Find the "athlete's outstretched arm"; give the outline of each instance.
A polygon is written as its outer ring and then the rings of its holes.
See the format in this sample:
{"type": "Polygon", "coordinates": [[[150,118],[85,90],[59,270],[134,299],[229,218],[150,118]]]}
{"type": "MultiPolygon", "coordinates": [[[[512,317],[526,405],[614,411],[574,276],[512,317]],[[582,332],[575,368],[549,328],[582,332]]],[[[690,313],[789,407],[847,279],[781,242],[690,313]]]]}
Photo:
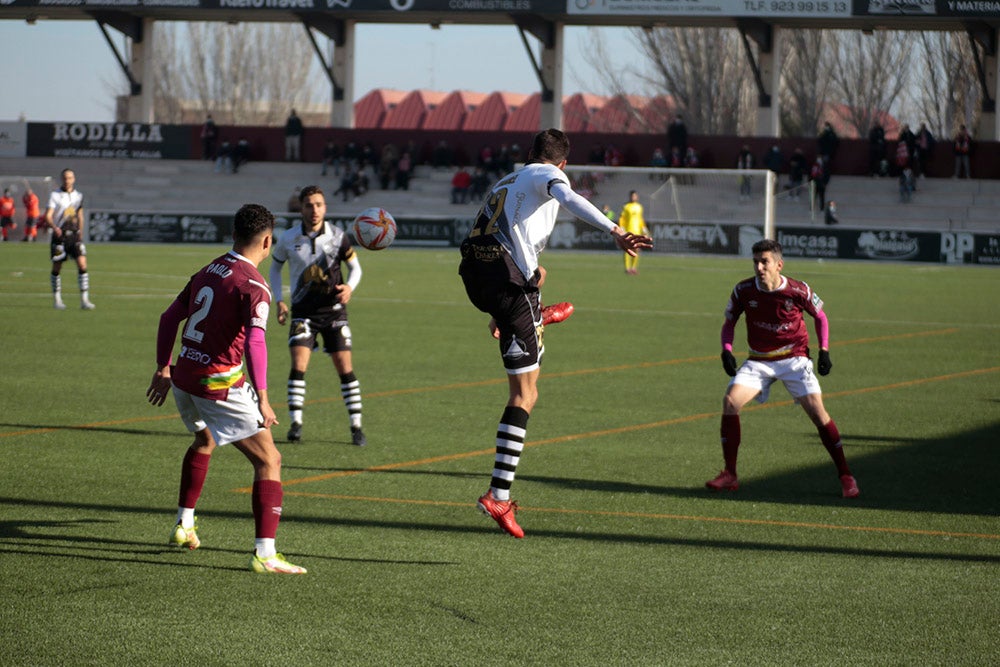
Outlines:
{"type": "Polygon", "coordinates": [[[647,236],[638,235],[627,233],[619,226],[607,219],[599,209],[586,199],[574,191],[565,182],[556,182],[550,188],[550,194],[566,209],[585,222],[612,234],[618,247],[630,255],[635,256],[639,249],[652,248],[652,239],[647,236]]]}

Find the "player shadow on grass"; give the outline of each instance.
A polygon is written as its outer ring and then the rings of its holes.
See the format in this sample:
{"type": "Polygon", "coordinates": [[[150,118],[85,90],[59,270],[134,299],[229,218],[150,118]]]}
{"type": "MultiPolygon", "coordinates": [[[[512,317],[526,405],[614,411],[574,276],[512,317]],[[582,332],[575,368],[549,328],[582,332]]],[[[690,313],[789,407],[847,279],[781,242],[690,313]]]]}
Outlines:
{"type": "MultiPolygon", "coordinates": [[[[164,560],[156,557],[167,555],[185,555],[191,552],[167,544],[167,539],[158,542],[108,539],[106,532],[95,532],[93,524],[114,524],[119,522],[111,519],[83,519],[49,520],[26,519],[0,521],[0,554],[13,554],[32,557],[50,557],[112,562],[193,567],[225,571],[245,571],[246,567],[213,565],[205,560],[180,562],[176,559],[164,560]],[[79,530],[86,530],[93,535],[72,534],[79,530]]],[[[296,552],[298,556],[314,560],[321,560],[381,565],[456,566],[458,561],[353,557],[337,555],[296,552]]],[[[250,554],[249,549],[234,549],[221,546],[204,545],[196,551],[203,553],[231,553],[242,557],[250,554]]],[[[244,513],[223,511],[201,515],[219,521],[245,521],[244,513]]],[[[85,508],[89,511],[102,511],[131,509],[136,513],[160,514],[162,509],[112,508],[90,505],[85,508]]],[[[38,505],[71,509],[84,509],[77,505],[48,502],[21,501],[20,505],[38,505]]],[[[326,524],[326,519],[320,519],[319,523],[326,524]]],[[[7,499],[0,499],[0,503],[5,504],[7,499]]],[[[316,523],[315,517],[308,522],[316,523]]]]}
{"type": "Polygon", "coordinates": [[[171,426],[169,430],[156,431],[144,429],[103,426],[74,425],[58,424],[42,424],[0,423],[0,428],[10,428],[28,431],[77,431],[102,432],[131,435],[139,435],[177,437],[177,430],[171,426]]]}
{"type": "MultiPolygon", "coordinates": [[[[70,528],[87,523],[115,523],[109,519],[81,519],[59,521],[17,520],[0,522],[0,554],[17,554],[32,558],[45,557],[81,559],[97,561],[190,567],[227,571],[246,571],[243,566],[206,563],[205,559],[189,558],[198,553],[216,552],[246,555],[248,550],[206,545],[193,553],[168,547],[165,542],[110,540],[106,531],[94,537],[52,532],[56,528],[70,528]],[[45,533],[33,533],[31,528],[43,528],[45,533]],[[80,551],[94,552],[96,555],[80,555],[80,551]],[[108,556],[118,552],[123,556],[108,556]],[[39,550],[43,546],[52,551],[39,550]]],[[[528,537],[536,539],[546,538],[605,543],[673,546],[748,551],[846,555],[898,559],[939,560],[1000,564],[1000,555],[987,555],[810,544],[784,544],[769,542],[687,537],[674,535],[621,533],[571,529],[557,530],[531,527],[528,537]]],[[[323,530],[340,527],[443,533],[481,534],[489,539],[504,539],[494,526],[484,524],[470,501],[468,509],[458,508],[468,519],[456,521],[454,511],[447,521],[419,522],[414,515],[404,520],[372,519],[301,515],[289,520],[323,530]]],[[[162,508],[131,507],[0,498],[0,504],[106,512],[113,511],[161,515],[162,508]]],[[[295,551],[296,556],[306,560],[324,560],[396,565],[455,565],[452,561],[407,560],[356,557],[295,551]]],[[[203,519],[234,521],[245,521],[245,513],[224,511],[201,514],[203,519]]],[[[523,507],[524,516],[537,516],[539,524],[546,513],[523,507]]]]}

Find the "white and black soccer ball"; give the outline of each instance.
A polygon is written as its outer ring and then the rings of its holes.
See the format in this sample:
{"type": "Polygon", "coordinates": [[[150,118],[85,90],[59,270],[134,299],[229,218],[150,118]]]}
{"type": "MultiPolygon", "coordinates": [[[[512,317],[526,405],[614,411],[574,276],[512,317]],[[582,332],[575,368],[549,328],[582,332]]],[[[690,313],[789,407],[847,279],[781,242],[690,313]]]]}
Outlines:
{"type": "Polygon", "coordinates": [[[370,250],[381,250],[390,246],[396,237],[397,226],[393,216],[381,207],[372,207],[361,212],[354,220],[351,227],[356,243],[370,250]]]}

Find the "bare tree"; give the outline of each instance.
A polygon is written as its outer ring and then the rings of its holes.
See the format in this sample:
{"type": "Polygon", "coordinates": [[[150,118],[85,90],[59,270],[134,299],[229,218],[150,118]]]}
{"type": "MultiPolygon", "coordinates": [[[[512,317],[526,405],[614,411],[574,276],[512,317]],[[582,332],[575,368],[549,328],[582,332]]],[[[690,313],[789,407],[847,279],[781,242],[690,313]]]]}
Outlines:
{"type": "Polygon", "coordinates": [[[908,74],[912,68],[911,58],[912,44],[907,32],[877,31],[873,33],[831,31],[826,35],[833,60],[830,71],[832,96],[843,104],[839,108],[828,111],[840,115],[841,119],[855,128],[859,136],[866,137],[873,124],[874,120],[893,108],[907,84],[908,74]]]}
{"type": "Polygon", "coordinates": [[[684,114],[685,122],[691,132],[703,134],[737,134],[743,132],[751,132],[756,123],[755,108],[748,108],[748,100],[752,99],[752,81],[739,35],[735,30],[716,28],[658,28],[651,30],[635,29],[634,34],[648,66],[640,75],[640,79],[658,91],[671,95],[684,114]]]}
{"type": "Polygon", "coordinates": [[[782,53],[782,71],[780,96],[782,111],[782,133],[787,136],[813,136],[820,125],[830,86],[830,60],[825,54],[824,31],[798,29],[785,32],[782,53]]]}
{"type": "Polygon", "coordinates": [[[191,122],[211,112],[218,123],[273,125],[283,122],[291,108],[306,106],[316,101],[314,92],[323,87],[312,84],[316,74],[313,70],[314,55],[301,26],[279,24],[159,23],[155,59],[155,117],[158,122],[191,122]]]}
{"type": "MultiPolygon", "coordinates": [[[[627,66],[624,72],[612,65],[599,32],[591,31],[590,45],[583,56],[585,60],[611,95],[626,95],[639,93],[648,98],[663,95],[673,99],[673,109],[682,111],[689,131],[701,134],[723,134],[752,133],[756,120],[754,91],[738,33],[731,29],[709,28],[636,28],[631,31],[640,52],[633,65],[627,66]]],[[[664,117],[661,126],[649,128],[651,132],[663,131],[669,118],[664,117]]],[[[648,115],[636,121],[649,123],[648,115]]]]}
{"type": "Polygon", "coordinates": [[[981,97],[981,92],[976,78],[971,46],[965,33],[940,32],[936,33],[919,33],[920,53],[924,65],[918,68],[917,84],[915,88],[916,106],[932,133],[940,137],[951,136],[962,123],[972,128],[978,119],[981,97]]]}

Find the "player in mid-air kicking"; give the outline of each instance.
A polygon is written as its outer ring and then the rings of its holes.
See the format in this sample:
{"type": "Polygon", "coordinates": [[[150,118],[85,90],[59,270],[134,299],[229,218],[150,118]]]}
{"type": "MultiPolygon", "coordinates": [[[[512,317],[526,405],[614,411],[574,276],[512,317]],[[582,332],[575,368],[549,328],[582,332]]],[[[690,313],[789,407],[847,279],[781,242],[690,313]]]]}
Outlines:
{"type": "Polygon", "coordinates": [[[494,318],[499,332],[499,348],[508,379],[509,397],[496,432],[496,456],[490,488],[478,499],[478,508],[496,521],[503,531],[519,539],[525,534],[515,519],[515,505],[510,499],[510,491],[524,443],[528,418],[537,400],[537,383],[543,350],[538,257],[552,232],[561,205],[582,220],[610,233],[619,249],[634,254],[640,249],[653,247],[651,238],[627,233],[607,218],[594,205],[572,190],[564,170],[569,153],[569,140],[562,131],[550,129],[535,135],[526,166],[500,179],[487,194],[469,236],[461,246],[462,259],[459,271],[471,303],[494,318]]]}
{"type": "MultiPolygon", "coordinates": [[[[553,324],[562,322],[569,318],[574,312],[575,308],[573,304],[569,302],[562,302],[557,304],[541,307],[542,325],[544,327],[553,324]]],[[[489,331],[495,339],[499,339],[500,335],[495,318],[490,318],[488,325],[489,331]]],[[[538,268],[539,275],[538,286],[540,288],[544,285],[546,274],[544,267],[540,266],[538,268]]]]}
{"type": "Polygon", "coordinates": [[[783,276],[782,246],[776,241],[763,239],[752,246],[755,276],[742,281],[735,286],[727,305],[721,335],[723,368],[732,379],[725,394],[721,422],[721,439],[725,466],[718,476],[705,484],[712,491],[738,490],[737,457],[741,439],[740,410],[751,400],[766,401],[772,384],[779,379],[816,425],[821,440],[837,468],[843,497],[851,499],[860,495],[857,484],[846,461],[840,435],[836,425],[824,407],[819,383],[813,372],[813,363],[809,355],[809,334],[803,318],[803,312],[814,318],[819,347],[817,368],[820,375],[826,376],[832,368],[829,353],[829,327],[822,300],[806,283],[783,276]],[[749,358],[739,368],[732,350],[736,323],[744,313],[746,317],[749,358]]]}

